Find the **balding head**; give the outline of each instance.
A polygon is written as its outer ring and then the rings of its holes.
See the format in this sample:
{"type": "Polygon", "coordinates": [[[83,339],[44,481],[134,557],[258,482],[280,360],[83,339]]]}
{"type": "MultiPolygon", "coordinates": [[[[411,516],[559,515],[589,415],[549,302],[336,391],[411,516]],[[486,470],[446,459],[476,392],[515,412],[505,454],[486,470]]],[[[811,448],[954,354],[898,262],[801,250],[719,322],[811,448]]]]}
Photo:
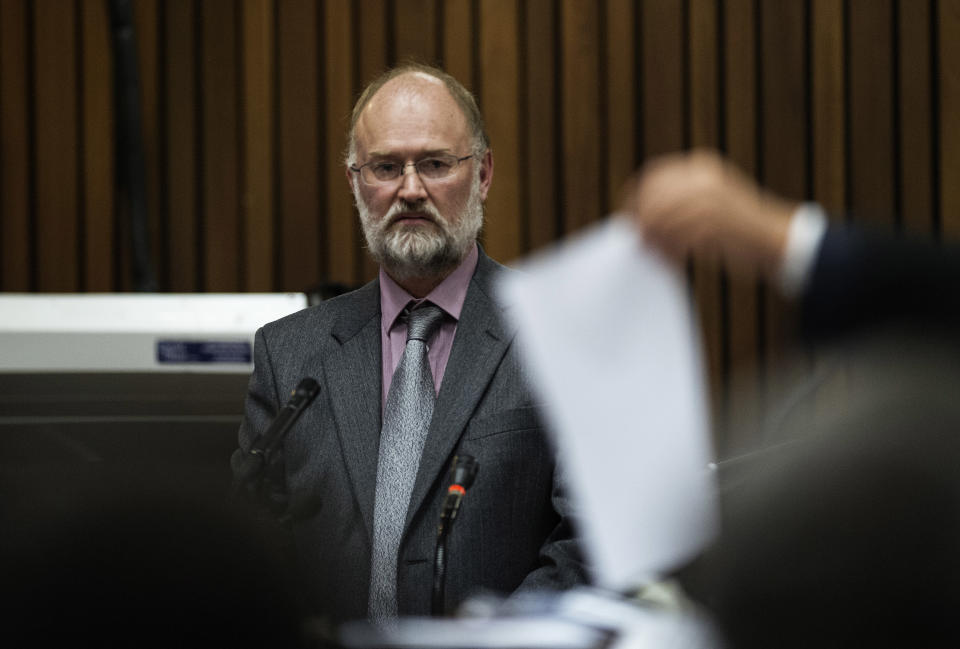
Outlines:
{"type": "Polygon", "coordinates": [[[409,63],[392,69],[380,75],[365,87],[354,106],[351,116],[346,164],[357,164],[357,127],[364,112],[375,98],[379,98],[384,93],[413,93],[428,90],[431,85],[441,84],[459,108],[471,138],[471,154],[482,155],[490,145],[481,114],[474,96],[456,79],[439,68],[417,63],[409,63]]]}

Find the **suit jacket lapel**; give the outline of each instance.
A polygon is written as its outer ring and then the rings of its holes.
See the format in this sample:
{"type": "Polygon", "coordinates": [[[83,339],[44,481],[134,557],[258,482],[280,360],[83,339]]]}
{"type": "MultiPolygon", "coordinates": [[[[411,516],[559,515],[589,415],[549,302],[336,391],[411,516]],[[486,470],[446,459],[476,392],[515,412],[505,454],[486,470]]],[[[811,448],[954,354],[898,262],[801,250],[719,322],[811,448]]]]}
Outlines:
{"type": "Polygon", "coordinates": [[[421,506],[437,476],[446,471],[449,456],[462,434],[489,382],[498,368],[514,334],[501,320],[501,307],[492,299],[494,279],[499,266],[481,251],[477,268],[467,293],[423,452],[407,513],[406,526],[421,506]]]}
{"type": "Polygon", "coordinates": [[[380,408],[382,391],[379,283],[375,280],[351,296],[352,303],[343,304],[331,329],[331,339],[326,343],[323,361],[327,387],[343,455],[368,532],[372,534],[372,527],[381,418],[380,408]]]}

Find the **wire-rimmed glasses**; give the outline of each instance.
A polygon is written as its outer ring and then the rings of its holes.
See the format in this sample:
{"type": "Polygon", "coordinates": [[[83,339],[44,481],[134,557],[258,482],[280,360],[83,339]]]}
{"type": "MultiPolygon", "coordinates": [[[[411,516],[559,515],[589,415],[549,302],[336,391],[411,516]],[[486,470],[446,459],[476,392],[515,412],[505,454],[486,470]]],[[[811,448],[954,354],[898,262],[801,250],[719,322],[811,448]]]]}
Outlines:
{"type": "Polygon", "coordinates": [[[437,154],[425,157],[413,162],[401,162],[397,160],[386,158],[373,160],[357,167],[351,164],[350,169],[358,173],[365,184],[372,185],[380,185],[392,183],[402,176],[405,172],[406,167],[413,166],[420,178],[429,181],[441,181],[453,176],[463,161],[473,158],[473,154],[461,157],[450,154],[437,154]]]}

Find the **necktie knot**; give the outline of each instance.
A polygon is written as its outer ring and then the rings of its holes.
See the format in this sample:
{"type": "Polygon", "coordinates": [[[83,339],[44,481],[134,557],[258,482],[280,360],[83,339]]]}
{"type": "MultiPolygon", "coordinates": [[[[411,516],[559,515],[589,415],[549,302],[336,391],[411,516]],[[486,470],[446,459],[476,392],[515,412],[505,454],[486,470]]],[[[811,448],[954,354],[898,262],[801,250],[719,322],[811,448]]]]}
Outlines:
{"type": "Polygon", "coordinates": [[[416,340],[427,342],[439,326],[443,317],[443,311],[435,305],[431,304],[426,304],[410,311],[405,311],[408,326],[407,341],[416,340]]]}

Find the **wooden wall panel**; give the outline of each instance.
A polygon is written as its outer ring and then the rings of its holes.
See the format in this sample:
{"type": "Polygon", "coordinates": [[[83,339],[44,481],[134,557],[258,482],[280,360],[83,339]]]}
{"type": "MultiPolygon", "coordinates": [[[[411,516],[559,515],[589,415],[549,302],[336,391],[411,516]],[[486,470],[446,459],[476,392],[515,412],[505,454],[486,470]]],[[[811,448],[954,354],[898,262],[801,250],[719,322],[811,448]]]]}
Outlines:
{"type": "Polygon", "coordinates": [[[30,219],[31,215],[30,114],[29,101],[31,80],[28,68],[30,58],[28,8],[25,0],[0,1],[0,216],[0,291],[26,291],[35,288],[32,277],[35,267],[30,219]]]}
{"type": "MultiPolygon", "coordinates": [[[[772,189],[792,199],[803,199],[807,194],[808,185],[807,168],[807,95],[806,7],[801,3],[761,3],[760,28],[761,98],[761,179],[772,189]]],[[[773,290],[765,293],[767,309],[763,325],[763,352],[768,368],[778,366],[783,359],[783,349],[788,333],[786,305],[773,290]]]]}
{"type": "MultiPolygon", "coordinates": [[[[494,173],[493,182],[486,202],[484,240],[487,252],[496,258],[509,262],[521,255],[522,234],[520,184],[520,131],[519,116],[516,111],[488,111],[486,121],[494,155],[494,173]]],[[[484,106],[517,105],[519,100],[518,37],[518,3],[514,0],[487,0],[481,4],[480,25],[481,58],[488,63],[482,67],[481,86],[484,106]]]]}
{"type": "MultiPolygon", "coordinates": [[[[843,0],[815,0],[811,6],[810,46],[811,50],[811,167],[812,197],[826,209],[832,218],[842,219],[847,205],[847,168],[848,158],[845,54],[848,41],[846,13],[843,0]]],[[[812,397],[811,416],[836,412],[851,396],[844,382],[845,372],[833,354],[812,355],[810,366],[811,374],[825,378],[812,397]]]]}
{"type": "MultiPolygon", "coordinates": [[[[350,108],[352,111],[353,103],[362,87],[382,72],[387,69],[390,56],[387,20],[388,14],[388,0],[364,0],[357,4],[357,56],[359,63],[359,77],[356,81],[350,108]]],[[[367,281],[377,276],[378,266],[364,251],[359,257],[361,267],[360,282],[367,281]]],[[[365,246],[362,235],[359,231],[359,223],[357,221],[358,239],[365,246]]],[[[451,15],[448,3],[445,16],[451,15]]]]}
{"type": "Polygon", "coordinates": [[[471,90],[475,92],[474,72],[477,68],[474,55],[476,47],[476,36],[479,30],[474,24],[474,0],[443,0],[442,49],[441,55],[444,69],[471,90]]]}
{"type": "Polygon", "coordinates": [[[36,63],[35,96],[36,214],[37,254],[37,288],[42,291],[69,292],[79,290],[78,229],[78,157],[79,151],[77,113],[78,108],[76,48],[77,44],[77,13],[72,3],[67,11],[55,0],[40,0],[33,3],[34,19],[34,56],[36,63]]]}
{"type": "MultiPolygon", "coordinates": [[[[803,3],[759,3],[760,121],[760,160],[759,177],[773,190],[794,200],[806,198],[809,186],[808,169],[808,96],[807,6],[803,3]]],[[[761,406],[764,412],[782,401],[810,369],[792,364],[788,345],[795,319],[789,311],[791,305],[774,289],[763,287],[762,296],[763,308],[759,337],[761,360],[761,406]]],[[[776,431],[763,430],[766,435],[776,431]]]]}
{"type": "Polygon", "coordinates": [[[162,229],[170,262],[160,276],[162,285],[176,292],[201,291],[199,247],[201,242],[199,200],[203,177],[199,159],[200,147],[199,94],[200,76],[197,67],[199,28],[199,9],[194,0],[183,0],[166,4],[164,31],[166,39],[164,69],[165,90],[165,116],[164,195],[161,201],[161,218],[164,224],[162,229]]]}
{"type": "MultiPolygon", "coordinates": [[[[744,34],[756,34],[758,21],[753,0],[727,0],[723,6],[722,48],[725,53],[723,64],[723,138],[728,156],[747,173],[753,175],[758,171],[757,112],[757,43],[755,39],[744,38],[744,34]]],[[[749,431],[757,430],[760,422],[759,397],[759,331],[760,317],[757,282],[755,278],[748,277],[741,279],[731,279],[727,285],[726,358],[730,383],[727,390],[727,411],[722,421],[727,431],[724,446],[729,449],[741,447],[749,431]]]]}
{"type": "Polygon", "coordinates": [[[933,169],[932,90],[931,57],[931,8],[929,0],[898,0],[896,24],[898,30],[899,54],[898,71],[899,87],[894,90],[899,98],[899,154],[896,159],[899,164],[901,193],[897,211],[906,230],[929,235],[934,230],[933,197],[933,169]]]}
{"type": "Polygon", "coordinates": [[[158,0],[138,0],[133,3],[134,15],[134,25],[137,41],[137,52],[140,75],[142,135],[148,226],[148,232],[156,273],[163,274],[166,261],[160,236],[161,227],[160,216],[160,151],[163,146],[160,124],[161,98],[160,84],[161,54],[159,33],[160,7],[158,0]]]}
{"type": "Polygon", "coordinates": [[[678,150],[684,147],[684,123],[685,119],[684,72],[685,60],[683,2],[665,3],[658,0],[643,0],[641,7],[641,73],[642,81],[641,102],[643,155],[647,157],[678,150]]]}
{"type": "MultiPolygon", "coordinates": [[[[103,255],[103,243],[115,240],[114,165],[113,156],[115,141],[111,127],[113,113],[113,87],[111,71],[110,39],[106,3],[99,0],[82,0],[82,106],[81,110],[82,148],[82,198],[81,212],[83,221],[82,253],[83,263],[83,286],[86,291],[108,292],[114,289],[116,259],[114,255],[103,255]]],[[[158,187],[153,185],[154,196],[158,195],[158,187]]]]}
{"type": "Polygon", "coordinates": [[[607,0],[605,9],[604,66],[606,96],[603,101],[605,132],[602,144],[605,152],[604,159],[605,192],[603,198],[603,214],[617,209],[623,184],[638,166],[638,153],[636,147],[638,126],[637,101],[639,74],[636,64],[637,45],[635,32],[637,20],[635,3],[629,0],[607,0]]]}
{"type": "Polygon", "coordinates": [[[891,55],[892,15],[890,0],[851,0],[849,5],[850,63],[850,117],[851,165],[856,171],[851,178],[850,208],[858,219],[891,227],[894,221],[894,198],[895,182],[894,173],[892,59],[891,55]]]}
{"type": "Polygon", "coordinates": [[[275,286],[274,244],[274,176],[273,162],[275,153],[274,128],[274,51],[275,15],[270,0],[245,0],[242,7],[243,43],[241,50],[243,58],[242,100],[243,148],[242,208],[243,212],[243,290],[269,293],[275,286]]]}
{"type": "Polygon", "coordinates": [[[241,285],[239,252],[240,240],[239,207],[240,174],[239,147],[239,108],[237,44],[239,17],[234,4],[228,0],[206,0],[201,5],[202,78],[203,210],[202,222],[204,287],[208,291],[221,292],[238,291],[241,285]]]}
{"type": "Polygon", "coordinates": [[[712,0],[689,0],[688,32],[689,90],[689,123],[690,143],[691,147],[703,147],[716,148],[720,145],[719,122],[719,89],[718,66],[719,57],[718,40],[718,21],[717,4],[712,0]]]}
{"type": "Polygon", "coordinates": [[[938,10],[938,29],[937,42],[939,46],[939,104],[938,109],[939,121],[937,125],[940,133],[939,149],[940,179],[941,226],[943,238],[950,240],[960,240],[960,184],[954,180],[960,177],[960,64],[960,9],[960,0],[939,0],[937,4],[938,10]]]}
{"type": "Polygon", "coordinates": [[[569,233],[596,219],[602,212],[605,181],[600,175],[601,99],[600,53],[601,43],[599,8],[597,4],[564,0],[561,4],[562,73],[559,111],[561,115],[563,172],[561,190],[564,233],[569,233]]]}
{"type": "Polygon", "coordinates": [[[356,3],[356,13],[358,41],[356,50],[359,68],[359,85],[365,84],[387,68],[390,56],[387,19],[389,0],[363,0],[356,3]]]}
{"type": "Polygon", "coordinates": [[[773,189],[793,199],[803,199],[807,188],[806,167],[806,136],[807,116],[805,30],[805,9],[803,3],[761,3],[761,32],[760,53],[762,94],[761,99],[762,166],[761,173],[766,184],[773,189]]]}
{"type": "Polygon", "coordinates": [[[279,232],[280,290],[303,290],[319,281],[323,274],[326,241],[322,237],[322,225],[320,208],[322,194],[317,184],[321,177],[319,137],[318,130],[321,119],[319,97],[319,48],[322,44],[318,30],[318,6],[311,0],[284,0],[279,3],[278,71],[279,113],[279,155],[280,227],[279,232]]]}
{"type": "Polygon", "coordinates": [[[555,0],[530,0],[525,3],[524,25],[525,83],[524,93],[525,123],[523,134],[525,138],[525,203],[524,215],[527,226],[526,233],[528,249],[537,249],[555,240],[560,234],[560,215],[559,178],[564,162],[559,141],[559,116],[555,108],[558,101],[557,70],[558,8],[555,0]]]}
{"type": "Polygon", "coordinates": [[[439,63],[438,40],[438,4],[444,0],[395,0],[393,7],[394,38],[396,44],[395,61],[400,62],[411,60],[433,64],[439,63]]]}
{"type": "Polygon", "coordinates": [[[844,59],[845,43],[844,9],[842,0],[815,0],[812,4],[811,33],[812,45],[812,134],[812,197],[834,214],[840,214],[846,209],[846,128],[844,59]]]}
{"type": "Polygon", "coordinates": [[[324,211],[327,235],[324,249],[326,260],[325,275],[314,279],[339,282],[349,286],[360,282],[360,242],[352,200],[344,175],[343,154],[346,144],[345,132],[348,127],[354,81],[350,53],[352,49],[350,0],[326,0],[324,17],[323,58],[325,64],[325,127],[321,140],[321,150],[325,152],[324,160],[326,183],[326,203],[324,211]]]}
{"type": "Polygon", "coordinates": [[[757,18],[754,0],[725,0],[723,7],[723,52],[724,95],[723,101],[725,128],[723,134],[727,153],[732,160],[749,174],[756,174],[758,170],[756,125],[758,121],[757,100],[757,88],[758,44],[755,39],[747,38],[744,34],[757,34],[757,18]]]}

